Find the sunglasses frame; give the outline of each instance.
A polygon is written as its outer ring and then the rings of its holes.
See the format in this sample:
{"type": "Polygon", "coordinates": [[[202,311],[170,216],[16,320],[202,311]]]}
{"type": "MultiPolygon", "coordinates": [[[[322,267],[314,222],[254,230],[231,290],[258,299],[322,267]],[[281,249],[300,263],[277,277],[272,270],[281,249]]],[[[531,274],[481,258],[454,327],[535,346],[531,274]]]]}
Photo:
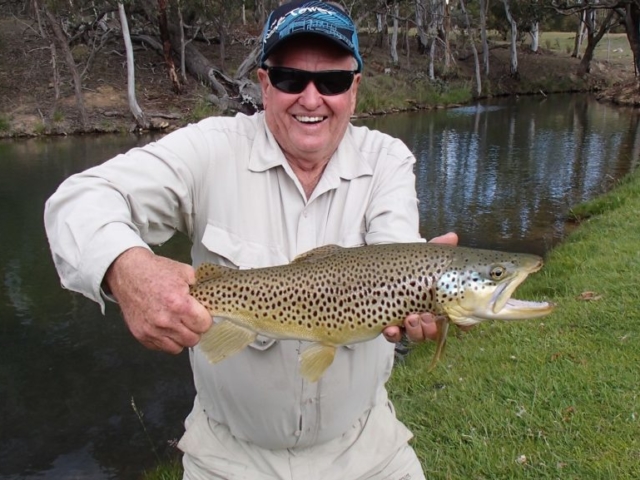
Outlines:
{"type": "Polygon", "coordinates": [[[311,81],[314,83],[315,87],[322,96],[334,96],[342,94],[348,91],[353,84],[357,70],[330,70],[310,71],[287,67],[262,65],[262,69],[266,70],[272,86],[278,90],[288,94],[299,94],[303,92],[311,81]],[[341,76],[345,75],[345,88],[341,88],[338,92],[327,88],[327,82],[331,83],[335,83],[336,79],[326,78],[336,74],[341,76]],[[287,82],[291,83],[302,82],[302,88],[282,88],[282,82],[287,82]],[[272,74],[278,74],[280,73],[289,74],[289,78],[277,79],[272,78],[272,74]],[[347,75],[351,78],[347,86],[346,82],[346,78],[347,75]]]}

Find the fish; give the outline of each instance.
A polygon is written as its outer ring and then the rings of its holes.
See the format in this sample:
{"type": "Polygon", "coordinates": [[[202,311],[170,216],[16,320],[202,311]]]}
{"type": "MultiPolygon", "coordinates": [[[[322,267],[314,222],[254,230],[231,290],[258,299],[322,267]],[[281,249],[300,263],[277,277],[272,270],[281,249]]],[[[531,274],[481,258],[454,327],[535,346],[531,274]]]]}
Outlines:
{"type": "Polygon", "coordinates": [[[285,265],[243,270],[207,263],[197,267],[195,283],[189,293],[217,319],[201,338],[198,346],[211,363],[215,364],[245,348],[260,335],[280,340],[290,339],[312,342],[300,352],[300,374],[310,382],[317,382],[333,362],[337,347],[373,340],[388,326],[401,326],[409,314],[430,312],[438,318],[437,346],[430,367],[434,367],[443,353],[450,323],[465,328],[489,320],[520,320],[540,317],[551,313],[555,306],[552,302],[515,300],[511,295],[530,274],[539,271],[544,262],[540,256],[431,243],[389,243],[346,248],[336,245],[326,245],[304,253],[285,265]]]}

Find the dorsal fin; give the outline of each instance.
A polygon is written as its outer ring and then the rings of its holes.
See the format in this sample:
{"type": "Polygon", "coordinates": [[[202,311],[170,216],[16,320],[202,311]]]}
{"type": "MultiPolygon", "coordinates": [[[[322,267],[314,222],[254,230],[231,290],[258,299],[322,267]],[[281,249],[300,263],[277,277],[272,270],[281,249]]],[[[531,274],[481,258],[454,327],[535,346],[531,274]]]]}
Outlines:
{"type": "Polygon", "coordinates": [[[345,248],[334,244],[330,244],[316,248],[301,254],[295,257],[292,263],[302,263],[300,262],[310,263],[329,257],[344,249],[345,248]]]}
{"type": "Polygon", "coordinates": [[[197,268],[196,273],[196,279],[197,283],[200,283],[218,277],[223,274],[228,267],[218,265],[209,263],[203,263],[197,268]]]}

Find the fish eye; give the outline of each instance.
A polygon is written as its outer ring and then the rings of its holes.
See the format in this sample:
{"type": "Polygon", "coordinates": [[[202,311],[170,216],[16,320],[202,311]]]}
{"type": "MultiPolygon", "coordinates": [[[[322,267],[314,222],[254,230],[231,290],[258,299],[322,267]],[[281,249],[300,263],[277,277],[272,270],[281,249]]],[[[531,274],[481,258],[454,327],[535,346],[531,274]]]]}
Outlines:
{"type": "Polygon", "coordinates": [[[505,276],[506,272],[506,268],[502,266],[498,265],[498,266],[493,267],[490,272],[490,275],[493,280],[499,280],[505,276]]]}

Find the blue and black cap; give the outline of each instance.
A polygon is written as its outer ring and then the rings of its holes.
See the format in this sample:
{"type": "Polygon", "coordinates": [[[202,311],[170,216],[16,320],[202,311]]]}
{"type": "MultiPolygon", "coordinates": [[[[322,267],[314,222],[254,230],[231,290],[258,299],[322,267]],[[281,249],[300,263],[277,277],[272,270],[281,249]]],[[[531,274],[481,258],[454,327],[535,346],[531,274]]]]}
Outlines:
{"type": "Polygon", "coordinates": [[[260,62],[262,66],[275,48],[285,40],[301,34],[316,34],[331,40],[354,56],[358,65],[357,72],[362,72],[363,62],[359,52],[359,46],[356,27],[351,18],[339,6],[326,2],[315,0],[297,0],[282,5],[274,10],[270,15],[265,25],[262,43],[262,53],[260,62]]]}

